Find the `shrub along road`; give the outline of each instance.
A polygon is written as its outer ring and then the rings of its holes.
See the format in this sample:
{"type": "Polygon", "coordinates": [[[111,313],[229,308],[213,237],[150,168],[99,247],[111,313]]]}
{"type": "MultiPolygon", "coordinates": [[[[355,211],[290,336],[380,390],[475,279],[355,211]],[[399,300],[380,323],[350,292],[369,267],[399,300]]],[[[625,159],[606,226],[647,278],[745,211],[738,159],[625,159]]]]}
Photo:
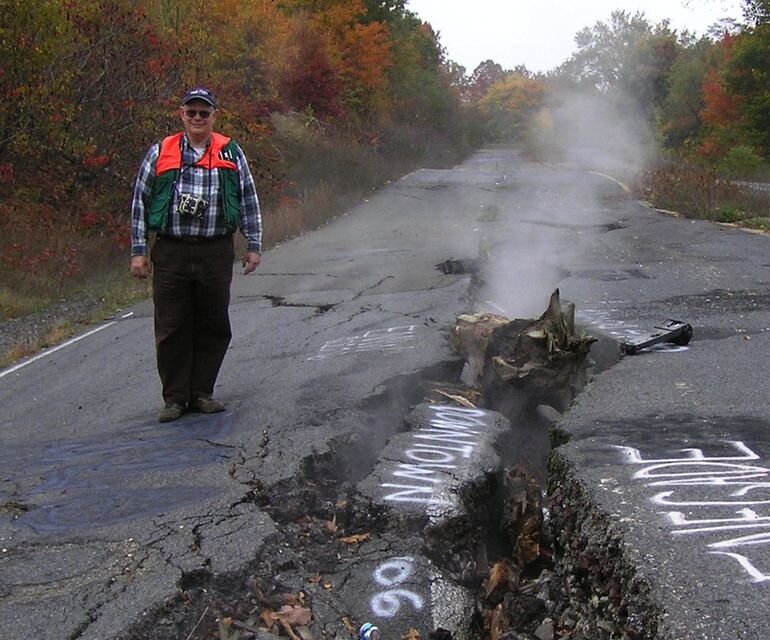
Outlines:
{"type": "Polygon", "coordinates": [[[415,171],[317,231],[270,250],[255,276],[234,278],[231,314],[235,333],[216,391],[229,410],[211,417],[191,414],[164,426],[154,422],[160,399],[155,369],[150,304],[137,305],[133,315],[9,373],[0,372],[2,494],[0,498],[0,624],[17,638],[204,638],[220,625],[243,634],[272,618],[275,632],[347,637],[361,622],[372,620],[391,638],[413,626],[426,634],[440,625],[460,637],[471,636],[475,591],[494,554],[495,488],[502,469],[523,462],[537,477],[544,477],[550,436],[542,423],[517,421],[521,414],[459,407],[440,394],[459,385],[463,363],[450,349],[448,334],[457,314],[471,309],[534,318],[542,312],[554,287],[575,304],[580,325],[602,339],[595,347],[596,377],[558,423],[561,444],[552,457],[549,486],[556,553],[574,601],[565,610],[543,595],[539,606],[554,620],[537,622],[538,638],[573,630],[573,637],[645,637],[672,638],[765,638],[770,582],[768,388],[766,365],[770,336],[770,255],[768,239],[706,222],[673,219],[632,200],[611,179],[586,172],[524,163],[512,150],[482,150],[452,171],[415,171]],[[687,348],[664,347],[616,361],[617,343],[670,317],[692,323],[696,336],[687,348]],[[451,259],[473,273],[447,273],[435,267],[451,259]]]}

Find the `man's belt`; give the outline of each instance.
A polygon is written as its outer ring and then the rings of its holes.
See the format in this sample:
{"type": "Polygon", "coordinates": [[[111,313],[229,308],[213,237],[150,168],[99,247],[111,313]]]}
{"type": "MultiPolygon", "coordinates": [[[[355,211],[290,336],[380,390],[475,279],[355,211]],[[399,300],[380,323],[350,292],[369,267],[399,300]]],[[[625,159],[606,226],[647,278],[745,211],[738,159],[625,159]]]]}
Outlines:
{"type": "Polygon", "coordinates": [[[157,238],[179,243],[196,244],[210,242],[224,239],[225,238],[229,238],[232,234],[222,234],[208,237],[200,236],[175,236],[167,234],[159,234],[157,238]]]}

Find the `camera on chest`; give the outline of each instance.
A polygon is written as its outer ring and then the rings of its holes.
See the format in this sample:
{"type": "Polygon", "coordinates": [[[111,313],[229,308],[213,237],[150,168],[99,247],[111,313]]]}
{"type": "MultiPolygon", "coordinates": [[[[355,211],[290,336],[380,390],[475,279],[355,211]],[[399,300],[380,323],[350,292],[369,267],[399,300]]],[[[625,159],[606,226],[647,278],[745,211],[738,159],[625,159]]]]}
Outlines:
{"type": "Polygon", "coordinates": [[[178,208],[178,212],[182,215],[202,220],[210,202],[202,198],[186,194],[181,194],[179,199],[178,208]]]}

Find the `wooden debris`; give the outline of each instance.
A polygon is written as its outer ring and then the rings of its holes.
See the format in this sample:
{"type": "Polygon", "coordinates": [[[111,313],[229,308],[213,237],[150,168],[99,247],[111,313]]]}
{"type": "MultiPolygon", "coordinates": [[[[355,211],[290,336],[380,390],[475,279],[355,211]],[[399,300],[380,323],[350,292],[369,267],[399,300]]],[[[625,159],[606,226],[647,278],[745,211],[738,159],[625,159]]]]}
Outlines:
{"type": "Polygon", "coordinates": [[[585,358],[596,338],[576,333],[574,304],[561,305],[558,288],[551,295],[547,310],[537,320],[521,319],[510,320],[496,314],[464,314],[459,316],[451,332],[452,344],[456,351],[466,358],[472,385],[481,387],[489,394],[499,385],[525,385],[529,392],[548,398],[550,394],[565,395],[583,375],[585,358]]]}
{"type": "Polygon", "coordinates": [[[463,314],[458,317],[450,335],[453,348],[465,358],[470,370],[471,384],[478,385],[481,380],[485,363],[488,342],[494,330],[510,321],[503,316],[492,314],[463,314]]]}
{"type": "Polygon", "coordinates": [[[445,397],[464,407],[469,408],[476,408],[476,405],[469,400],[463,396],[458,394],[452,394],[436,389],[436,392],[440,395],[445,397]]]}
{"type": "Polygon", "coordinates": [[[565,371],[571,374],[572,362],[582,362],[596,338],[575,334],[574,304],[568,304],[563,311],[557,288],[550,297],[548,308],[541,317],[532,322],[517,320],[509,323],[494,331],[488,343],[487,356],[491,362],[494,373],[501,381],[512,382],[530,378],[529,382],[537,384],[558,384],[565,379],[565,371]]]}

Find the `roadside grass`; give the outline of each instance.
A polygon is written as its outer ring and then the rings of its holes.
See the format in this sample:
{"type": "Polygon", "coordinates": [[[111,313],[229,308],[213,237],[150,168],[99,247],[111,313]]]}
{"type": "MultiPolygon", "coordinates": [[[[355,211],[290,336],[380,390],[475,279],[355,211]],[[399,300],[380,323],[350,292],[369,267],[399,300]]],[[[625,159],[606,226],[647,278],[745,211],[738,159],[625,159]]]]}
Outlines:
{"type": "Polygon", "coordinates": [[[744,219],[743,221],[743,225],[750,229],[762,231],[770,233],[770,215],[765,217],[759,217],[744,219]]]}
{"type": "Polygon", "coordinates": [[[142,282],[131,279],[127,274],[128,267],[124,264],[109,269],[92,278],[88,283],[82,283],[62,291],[65,297],[45,300],[41,308],[36,306],[35,311],[43,311],[58,304],[66,307],[67,311],[61,311],[58,316],[52,316],[48,322],[43,322],[39,331],[30,333],[18,339],[0,353],[0,367],[7,367],[22,359],[54,346],[72,337],[87,326],[104,321],[118,313],[124,308],[147,298],[152,294],[149,281],[142,282]]]}
{"type": "Polygon", "coordinates": [[[686,217],[710,220],[767,232],[770,219],[770,193],[751,190],[737,182],[720,177],[712,169],[682,165],[675,165],[658,168],[644,172],[640,178],[637,190],[639,195],[657,208],[676,212],[686,217]]]}
{"type": "Polygon", "coordinates": [[[0,358],[0,362],[5,366],[23,358],[28,357],[42,350],[49,348],[58,344],[73,336],[76,331],[76,325],[69,321],[56,322],[40,337],[33,342],[23,343],[18,343],[12,347],[0,358]]]}
{"type": "MultiPolygon", "coordinates": [[[[40,335],[28,336],[0,352],[0,365],[5,366],[73,336],[83,325],[104,320],[117,310],[151,296],[150,281],[138,282],[128,272],[130,238],[124,193],[117,199],[104,184],[80,185],[77,195],[46,204],[46,192],[31,178],[26,184],[16,183],[0,202],[0,322],[56,309],[63,302],[72,302],[73,310],[66,316],[51,321],[40,335]]],[[[467,149],[452,147],[445,138],[433,140],[429,134],[418,137],[419,145],[415,146],[415,131],[392,128],[387,146],[379,141],[354,142],[297,114],[277,118],[275,142],[276,155],[252,166],[261,200],[265,230],[264,245],[266,249],[324,224],[379,187],[420,165],[448,166],[460,160],[467,149]]],[[[238,259],[246,244],[238,233],[236,247],[238,259]]],[[[262,157],[255,149],[252,157],[262,157]]]]}
{"type": "Polygon", "coordinates": [[[0,286],[0,319],[19,317],[39,310],[45,308],[50,302],[49,298],[40,294],[34,289],[25,288],[21,294],[18,288],[12,287],[6,284],[10,279],[5,270],[0,270],[0,277],[3,282],[0,286]]]}
{"type": "Polygon", "coordinates": [[[0,367],[4,368],[12,365],[18,361],[33,355],[42,348],[45,348],[35,344],[21,343],[17,343],[0,355],[0,367]]]}
{"type": "Polygon", "coordinates": [[[71,321],[64,321],[58,322],[51,327],[41,336],[32,341],[25,341],[19,342],[13,345],[6,351],[0,355],[0,367],[7,367],[20,360],[31,356],[40,351],[56,345],[75,335],[76,327],[71,321]]]}

